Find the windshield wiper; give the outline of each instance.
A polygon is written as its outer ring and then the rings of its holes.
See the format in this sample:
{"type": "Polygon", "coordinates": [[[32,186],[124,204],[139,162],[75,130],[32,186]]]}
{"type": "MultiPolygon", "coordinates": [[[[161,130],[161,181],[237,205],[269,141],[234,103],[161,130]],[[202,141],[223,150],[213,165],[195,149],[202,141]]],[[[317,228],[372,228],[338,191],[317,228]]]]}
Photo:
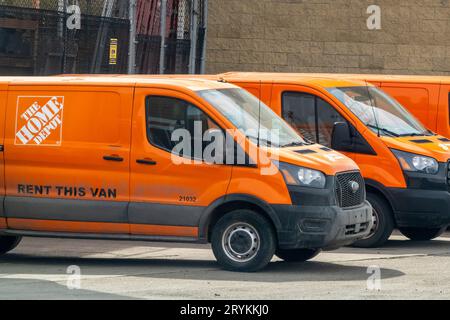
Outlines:
{"type": "Polygon", "coordinates": [[[370,124],[366,125],[370,128],[372,128],[376,130],[382,131],[392,136],[396,137],[400,137],[400,135],[388,129],[372,125],[368,125],[370,124]]]}
{"type": "Polygon", "coordinates": [[[291,147],[302,146],[306,145],[306,143],[300,142],[293,142],[280,146],[283,148],[291,147]]]}

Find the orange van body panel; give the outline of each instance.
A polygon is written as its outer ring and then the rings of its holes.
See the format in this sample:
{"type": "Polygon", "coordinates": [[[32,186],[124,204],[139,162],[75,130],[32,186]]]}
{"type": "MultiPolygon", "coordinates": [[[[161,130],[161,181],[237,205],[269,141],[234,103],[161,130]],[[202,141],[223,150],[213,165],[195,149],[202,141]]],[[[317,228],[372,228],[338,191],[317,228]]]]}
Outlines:
{"type": "Polygon", "coordinates": [[[291,201],[287,187],[282,175],[279,171],[276,175],[267,175],[264,180],[257,177],[262,174],[257,170],[250,170],[247,168],[237,166],[233,168],[233,176],[228,191],[229,194],[244,194],[256,196],[260,199],[272,204],[283,204],[290,205],[291,201]]]}
{"type": "Polygon", "coordinates": [[[6,218],[0,218],[0,229],[6,229],[7,227],[7,225],[6,218]]]}
{"type": "Polygon", "coordinates": [[[61,198],[100,200],[92,195],[91,188],[95,190],[115,190],[115,197],[108,200],[117,201],[129,201],[129,159],[131,134],[130,130],[133,92],[130,87],[63,86],[29,86],[12,83],[8,96],[8,107],[5,139],[6,159],[6,195],[11,196],[23,196],[61,198]],[[18,128],[19,108],[24,97],[23,105],[27,106],[33,102],[27,96],[37,96],[44,103],[49,97],[59,95],[64,96],[63,122],[60,135],[64,134],[64,147],[57,146],[60,142],[47,146],[43,144],[39,146],[38,157],[34,146],[18,144],[15,132],[18,128]],[[53,188],[47,192],[41,193],[32,191],[25,194],[17,188],[23,184],[37,186],[50,186],[63,187],[68,189],[53,188]],[[103,159],[104,155],[116,155],[122,157],[125,161],[113,165],[106,168],[103,159]],[[80,188],[85,188],[88,192],[79,194],[80,188]],[[93,116],[91,108],[98,108],[93,116]]]}
{"type": "Polygon", "coordinates": [[[130,227],[131,234],[135,235],[154,236],[167,236],[182,237],[186,237],[197,238],[199,234],[198,227],[173,226],[150,225],[136,224],[131,224],[130,227]]]}
{"type": "MultiPolygon", "coordinates": [[[[195,206],[206,206],[227,193],[227,189],[231,178],[232,166],[211,165],[201,162],[195,165],[194,171],[191,164],[173,164],[171,153],[150,144],[147,138],[145,123],[145,101],[147,96],[168,96],[181,99],[200,107],[199,103],[186,93],[179,91],[156,88],[137,88],[135,94],[135,107],[133,125],[133,143],[132,159],[142,159],[148,157],[157,162],[159,166],[142,166],[133,161],[131,165],[131,201],[142,202],[150,202],[164,204],[180,204],[180,196],[194,196],[197,201],[184,203],[182,205],[195,206]]],[[[219,126],[223,125],[219,117],[215,117],[203,106],[203,110],[210,114],[219,126]]]]}
{"type": "Polygon", "coordinates": [[[450,96],[449,98],[450,92],[450,84],[445,83],[441,85],[439,101],[438,106],[438,112],[436,124],[436,132],[450,139],[450,96]]]}

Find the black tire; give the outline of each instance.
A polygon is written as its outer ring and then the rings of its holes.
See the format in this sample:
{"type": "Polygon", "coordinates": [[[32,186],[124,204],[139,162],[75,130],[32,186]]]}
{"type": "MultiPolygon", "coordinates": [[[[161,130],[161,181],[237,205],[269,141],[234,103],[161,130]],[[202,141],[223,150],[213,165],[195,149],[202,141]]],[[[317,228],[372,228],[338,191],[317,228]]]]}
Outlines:
{"type": "Polygon", "coordinates": [[[5,254],[17,247],[20,242],[22,238],[21,237],[9,236],[0,236],[0,256],[5,254]]]}
{"type": "Polygon", "coordinates": [[[368,202],[372,205],[374,211],[374,215],[375,223],[369,236],[356,242],[352,245],[353,247],[366,248],[372,248],[379,247],[385,244],[391,235],[395,226],[394,222],[393,213],[391,208],[388,202],[380,196],[372,193],[368,193],[367,198],[368,202]]]}
{"type": "Polygon", "coordinates": [[[411,240],[414,241],[428,241],[438,237],[444,233],[446,229],[446,227],[442,227],[444,228],[399,228],[400,232],[405,236],[411,240]]]}
{"type": "Polygon", "coordinates": [[[231,271],[248,272],[252,272],[260,270],[266,266],[271,260],[276,249],[276,236],[271,224],[268,220],[259,214],[250,210],[235,210],[221,217],[214,227],[211,239],[213,253],[221,266],[225,269],[231,271]]]}
{"type": "Polygon", "coordinates": [[[275,255],[286,262],[304,262],[309,260],[317,256],[322,250],[320,249],[293,249],[289,250],[281,249],[277,249],[275,255]]]}

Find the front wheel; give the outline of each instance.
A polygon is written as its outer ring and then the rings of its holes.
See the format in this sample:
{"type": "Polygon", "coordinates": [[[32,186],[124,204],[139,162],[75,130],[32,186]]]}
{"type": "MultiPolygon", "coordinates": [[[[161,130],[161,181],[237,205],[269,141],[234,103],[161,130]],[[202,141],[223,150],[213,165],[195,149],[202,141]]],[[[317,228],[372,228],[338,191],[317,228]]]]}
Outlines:
{"type": "Polygon", "coordinates": [[[276,238],[271,223],[266,219],[257,213],[250,210],[237,210],[227,214],[220,219],[214,227],[211,240],[213,253],[221,266],[230,271],[253,272],[262,269],[269,263],[273,256],[276,248],[276,238]]]}
{"type": "Polygon", "coordinates": [[[21,240],[21,237],[9,236],[0,236],[0,255],[3,255],[7,253],[17,247],[21,240]]]}
{"type": "Polygon", "coordinates": [[[368,193],[367,198],[368,202],[372,205],[373,211],[373,219],[374,223],[369,235],[365,238],[355,242],[352,246],[356,247],[365,248],[372,248],[381,246],[386,243],[393,231],[394,227],[394,222],[392,209],[387,201],[378,195],[372,193],[368,193]]]}
{"type": "Polygon", "coordinates": [[[275,253],[277,257],[287,262],[304,262],[314,258],[315,257],[321,252],[321,249],[292,249],[288,250],[282,249],[277,249],[276,253],[275,253]]]}
{"type": "Polygon", "coordinates": [[[431,240],[438,237],[444,233],[446,229],[446,227],[442,228],[399,228],[400,232],[405,236],[411,240],[416,241],[426,241],[431,240]]]}

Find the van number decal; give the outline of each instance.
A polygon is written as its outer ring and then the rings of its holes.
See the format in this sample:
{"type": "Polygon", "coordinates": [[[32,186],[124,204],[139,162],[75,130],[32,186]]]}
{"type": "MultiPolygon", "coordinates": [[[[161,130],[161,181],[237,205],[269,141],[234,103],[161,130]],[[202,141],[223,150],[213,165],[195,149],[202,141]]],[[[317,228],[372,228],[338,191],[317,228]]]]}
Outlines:
{"type": "Polygon", "coordinates": [[[15,141],[15,145],[53,146],[60,146],[62,141],[63,109],[64,111],[64,97],[58,96],[37,96],[31,97],[23,96],[19,96],[17,100],[16,120],[15,141]]]}
{"type": "Polygon", "coordinates": [[[194,196],[184,196],[180,195],[179,197],[179,201],[182,202],[197,202],[197,198],[194,196]]]}

